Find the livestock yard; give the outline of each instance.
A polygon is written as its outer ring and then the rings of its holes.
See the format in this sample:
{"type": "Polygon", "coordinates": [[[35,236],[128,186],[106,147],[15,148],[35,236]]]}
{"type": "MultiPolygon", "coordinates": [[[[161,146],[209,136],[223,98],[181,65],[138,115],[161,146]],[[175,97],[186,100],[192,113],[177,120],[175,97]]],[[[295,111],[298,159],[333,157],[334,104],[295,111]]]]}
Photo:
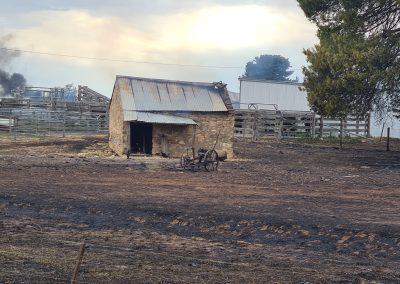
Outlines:
{"type": "Polygon", "coordinates": [[[358,278],[366,279],[370,283],[400,283],[400,142],[392,141],[392,152],[386,152],[386,143],[375,140],[353,141],[344,145],[344,150],[323,140],[317,143],[305,143],[285,141],[255,142],[235,141],[234,148],[236,159],[221,164],[217,172],[195,171],[181,171],[176,160],[141,157],[115,157],[108,149],[106,136],[28,139],[21,138],[15,141],[6,136],[0,140],[0,283],[69,283],[74,271],[82,242],[86,244],[76,283],[349,283],[358,278]]]}

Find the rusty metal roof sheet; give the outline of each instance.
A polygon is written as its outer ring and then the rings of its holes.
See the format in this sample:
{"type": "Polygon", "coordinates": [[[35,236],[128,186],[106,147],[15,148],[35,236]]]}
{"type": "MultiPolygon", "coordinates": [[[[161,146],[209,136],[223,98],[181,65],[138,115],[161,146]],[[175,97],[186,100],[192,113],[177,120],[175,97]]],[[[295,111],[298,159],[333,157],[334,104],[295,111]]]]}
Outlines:
{"type": "Polygon", "coordinates": [[[123,110],[127,117],[123,117],[125,121],[136,120],[134,114],[128,114],[132,111],[167,112],[173,111],[186,112],[227,112],[228,110],[221,96],[222,89],[217,88],[213,83],[199,83],[175,81],[118,76],[117,82],[121,96],[123,110]]]}

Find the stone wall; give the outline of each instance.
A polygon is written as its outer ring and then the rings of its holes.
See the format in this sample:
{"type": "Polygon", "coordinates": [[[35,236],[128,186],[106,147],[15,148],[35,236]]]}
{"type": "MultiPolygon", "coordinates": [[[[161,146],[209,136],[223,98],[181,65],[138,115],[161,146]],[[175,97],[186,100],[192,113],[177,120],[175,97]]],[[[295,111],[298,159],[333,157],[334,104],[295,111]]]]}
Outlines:
{"type": "Polygon", "coordinates": [[[206,148],[210,148],[214,147],[218,134],[219,133],[218,142],[216,146],[216,150],[228,152],[227,153],[228,160],[229,159],[233,158],[233,150],[234,128],[234,117],[233,113],[229,112],[230,113],[219,113],[197,114],[192,115],[192,119],[198,124],[196,131],[196,142],[197,148],[201,147],[206,148]]]}
{"type": "Polygon", "coordinates": [[[109,118],[109,146],[116,154],[121,155],[126,154],[128,148],[130,135],[129,134],[130,126],[130,122],[124,122],[123,112],[121,99],[118,86],[114,90],[111,102],[110,101],[109,118]]]}
{"type": "Polygon", "coordinates": [[[160,155],[162,151],[162,140],[166,141],[167,147],[164,146],[167,150],[170,157],[180,157],[188,148],[191,149],[193,144],[193,131],[195,132],[195,150],[202,148],[210,149],[214,147],[219,132],[218,142],[216,146],[216,150],[226,152],[228,159],[233,157],[234,116],[230,113],[196,113],[191,115],[191,117],[198,125],[194,131],[193,126],[163,125],[153,125],[153,155],[160,155]]]}
{"type": "Polygon", "coordinates": [[[171,157],[180,157],[186,148],[192,148],[193,132],[193,126],[187,125],[174,125],[154,124],[153,127],[153,155],[159,155],[163,152],[171,157]],[[166,143],[166,149],[162,149],[162,140],[165,139],[166,143]]]}

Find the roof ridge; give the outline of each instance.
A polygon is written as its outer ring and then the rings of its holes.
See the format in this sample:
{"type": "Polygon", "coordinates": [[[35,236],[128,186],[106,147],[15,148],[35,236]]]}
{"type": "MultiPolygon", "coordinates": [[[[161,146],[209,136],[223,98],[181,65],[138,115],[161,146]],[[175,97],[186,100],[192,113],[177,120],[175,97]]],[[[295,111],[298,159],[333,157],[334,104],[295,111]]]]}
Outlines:
{"type": "Polygon", "coordinates": [[[154,82],[167,83],[183,84],[188,85],[194,85],[205,86],[210,87],[215,86],[216,83],[215,82],[209,83],[211,82],[197,82],[189,81],[175,80],[167,79],[149,78],[141,77],[122,75],[117,75],[116,78],[119,79],[125,78],[126,79],[142,81],[154,82]]]}
{"type": "Polygon", "coordinates": [[[288,81],[279,81],[271,80],[253,79],[239,78],[239,81],[252,82],[268,83],[272,84],[289,85],[303,86],[303,83],[298,82],[294,81],[286,80],[288,81]]]}

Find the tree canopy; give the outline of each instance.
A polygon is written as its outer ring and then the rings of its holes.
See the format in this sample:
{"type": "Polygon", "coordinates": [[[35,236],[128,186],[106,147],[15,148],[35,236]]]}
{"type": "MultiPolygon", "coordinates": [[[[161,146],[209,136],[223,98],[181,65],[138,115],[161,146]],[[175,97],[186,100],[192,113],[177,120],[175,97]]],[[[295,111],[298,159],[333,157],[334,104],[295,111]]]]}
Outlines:
{"type": "Polygon", "coordinates": [[[400,33],[400,0],[298,0],[298,2],[308,18],[317,24],[319,28],[329,28],[329,29],[343,32],[361,34],[365,35],[382,34],[391,35],[400,33]]]}
{"type": "Polygon", "coordinates": [[[279,55],[261,55],[246,64],[246,71],[242,78],[258,80],[262,80],[285,81],[290,80],[289,77],[294,73],[288,69],[291,67],[289,60],[279,55]]]}
{"type": "Polygon", "coordinates": [[[398,109],[400,105],[400,9],[400,0],[298,0],[301,7],[309,19],[318,25],[320,43],[313,48],[304,51],[310,65],[303,70],[305,77],[304,85],[308,93],[308,99],[312,108],[323,115],[336,116],[344,116],[349,113],[362,115],[374,109],[383,112],[398,109]]]}

